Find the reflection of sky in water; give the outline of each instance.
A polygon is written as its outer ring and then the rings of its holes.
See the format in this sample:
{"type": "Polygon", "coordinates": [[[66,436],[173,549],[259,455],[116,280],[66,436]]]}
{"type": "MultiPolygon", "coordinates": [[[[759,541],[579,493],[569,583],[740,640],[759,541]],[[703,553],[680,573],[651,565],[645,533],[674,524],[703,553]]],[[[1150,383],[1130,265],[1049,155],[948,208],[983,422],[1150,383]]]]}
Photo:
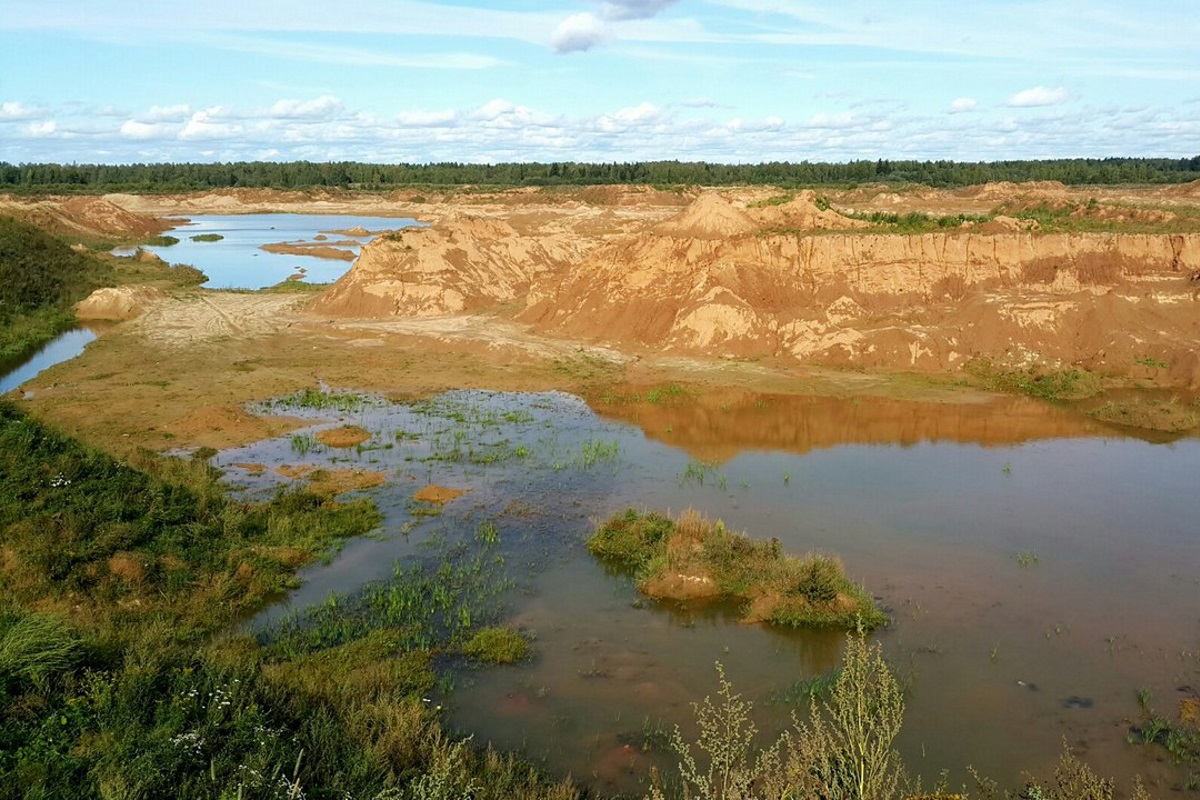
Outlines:
{"type": "Polygon", "coordinates": [[[165,247],[155,246],[144,247],[170,263],[193,265],[209,276],[206,288],[236,288],[255,289],[275,285],[304,269],[306,282],[325,283],[334,281],[349,269],[351,261],[290,254],[269,253],[260,249],[262,245],[285,242],[333,245],[348,242],[357,242],[354,246],[342,247],[357,255],[361,245],[378,233],[419,224],[414,219],[334,215],[277,214],[250,214],[246,215],[191,215],[186,223],[166,233],[180,240],[177,244],[165,247]],[[195,242],[191,237],[205,234],[219,234],[225,238],[214,242],[195,242]],[[333,232],[361,228],[372,233],[368,236],[354,236],[333,232]],[[327,241],[317,242],[315,237],[324,234],[327,241]]]}
{"type": "MultiPolygon", "coordinates": [[[[763,706],[763,726],[783,724],[788,711],[765,705],[771,696],[836,664],[839,634],[769,630],[740,625],[726,614],[640,602],[629,578],[606,573],[582,547],[595,522],[628,506],[678,512],[691,506],[757,538],[779,537],[787,551],[838,553],[851,576],[882,597],[895,622],[878,636],[911,686],[902,748],[914,769],[930,774],[970,763],[1007,784],[1058,753],[1062,736],[1084,742],[1118,778],[1147,768],[1123,743],[1123,719],[1137,713],[1130,687],[1148,685],[1172,693],[1182,666],[1168,657],[1196,644],[1195,590],[1200,568],[1194,476],[1200,473],[1200,441],[1188,438],[1166,447],[1128,438],[1033,438],[1001,444],[937,439],[902,445],[823,442],[819,449],[772,450],[756,435],[752,450],[740,450],[736,424],[719,443],[727,458],[700,471],[685,449],[648,438],[639,426],[599,419],[581,400],[561,393],[520,394],[462,391],[444,395],[425,408],[376,402],[352,412],[294,412],[327,420],[322,425],[360,424],[375,436],[360,450],[297,452],[288,438],[224,452],[217,458],[232,483],[260,490],[283,479],[252,475],[233,463],[305,463],[386,471],[390,483],[368,492],[386,514],[382,532],[350,543],[332,564],[311,568],[290,603],[297,607],[390,575],[393,559],[429,555],[431,546],[473,541],[480,522],[495,523],[506,568],[518,587],[505,598],[509,621],[535,633],[536,659],[522,666],[466,673],[449,699],[453,724],[506,747],[523,747],[555,769],[627,791],[637,790],[603,765],[648,719],[687,723],[690,702],[715,691],[713,661],[723,661],[739,689],[763,706]],[[435,517],[414,517],[410,496],[430,482],[470,490],[435,517]],[[618,455],[586,464],[587,447],[614,442],[618,455]],[[1090,708],[1063,706],[1073,696],[1090,698],[1090,708]],[[1021,552],[1036,554],[1036,563],[1020,566],[1021,552]]],[[[763,408],[769,430],[794,424],[806,407],[776,398],[763,408]]],[[[913,403],[907,414],[959,413],[954,409],[913,403]]],[[[871,425],[869,403],[853,408],[863,425],[871,425]]],[[[1000,402],[989,412],[1001,427],[1007,406],[1000,402]]],[[[692,434],[676,419],[671,432],[684,441],[692,434]]]]}
{"type": "Polygon", "coordinates": [[[80,328],[64,332],[48,343],[27,359],[19,364],[5,364],[0,361],[0,394],[8,392],[33,378],[42,371],[54,365],[75,357],[82,353],[86,345],[96,339],[96,334],[89,329],[80,328]]]}

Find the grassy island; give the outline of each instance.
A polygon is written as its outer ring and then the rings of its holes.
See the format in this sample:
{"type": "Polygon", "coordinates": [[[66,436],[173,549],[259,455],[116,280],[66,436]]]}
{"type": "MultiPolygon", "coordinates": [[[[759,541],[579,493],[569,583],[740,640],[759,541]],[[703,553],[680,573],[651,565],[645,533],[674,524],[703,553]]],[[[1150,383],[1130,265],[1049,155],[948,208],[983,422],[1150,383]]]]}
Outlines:
{"type": "Polygon", "coordinates": [[[758,542],[741,533],[730,532],[721,521],[713,521],[690,509],[675,519],[653,512],[641,513],[631,508],[603,523],[588,541],[588,550],[605,562],[635,574],[639,590],[651,598],[682,601],[728,599],[742,601],[744,621],[803,627],[875,628],[887,621],[869,594],[847,577],[838,558],[814,553],[801,558],[783,553],[778,539],[758,542]]]}

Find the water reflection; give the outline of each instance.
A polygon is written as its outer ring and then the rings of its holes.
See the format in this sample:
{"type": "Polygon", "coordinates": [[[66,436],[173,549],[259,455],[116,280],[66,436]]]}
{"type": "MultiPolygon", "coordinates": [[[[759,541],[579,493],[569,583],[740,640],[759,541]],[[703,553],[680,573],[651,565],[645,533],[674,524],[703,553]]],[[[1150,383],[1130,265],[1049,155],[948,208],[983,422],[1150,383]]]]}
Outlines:
{"type": "Polygon", "coordinates": [[[21,362],[11,364],[0,362],[0,394],[8,392],[31,380],[43,371],[54,365],[71,359],[81,354],[88,343],[94,341],[97,337],[96,333],[88,328],[75,328],[61,334],[21,362]]]}
{"type": "Polygon", "coordinates": [[[714,663],[720,661],[740,692],[757,703],[763,730],[788,724],[790,713],[770,701],[799,681],[825,674],[837,664],[841,634],[741,625],[720,605],[683,609],[639,598],[629,577],[606,573],[582,545],[597,520],[630,506],[677,512],[690,506],[756,538],[778,538],[787,552],[830,551],[890,608],[893,624],[877,636],[909,687],[907,720],[899,745],[911,768],[928,776],[972,764],[1008,786],[1057,758],[1063,735],[1121,781],[1154,770],[1123,738],[1138,710],[1132,688],[1146,684],[1169,704],[1176,686],[1200,678],[1200,665],[1180,660],[1195,647],[1195,589],[1200,570],[1194,478],[1200,471],[1200,441],[1185,438],[1169,446],[1150,444],[1049,406],[1013,397],[967,406],[874,399],[795,398],[736,392],[670,397],[633,389],[592,410],[563,394],[450,393],[424,408],[378,402],[347,412],[312,412],[333,424],[356,423],[374,434],[361,451],[303,452],[285,439],[221,454],[232,480],[251,487],[283,461],[384,469],[394,478],[372,493],[388,520],[379,536],[350,545],[344,558],[309,572],[309,586],[292,596],[293,605],[321,600],[330,590],[351,591],[427,545],[472,542],[481,522],[492,522],[515,589],[506,599],[507,621],[536,635],[534,660],[516,667],[462,672],[447,703],[452,725],[606,789],[637,792],[654,758],[635,746],[645,727],[689,725],[691,704],[716,690],[714,663]],[[410,497],[429,482],[470,490],[434,519],[414,518],[410,497]],[[616,454],[610,462],[586,464],[598,441],[616,454]],[[258,478],[234,465],[247,461],[268,466],[258,478]]]}
{"type": "Polygon", "coordinates": [[[700,461],[721,465],[746,450],[783,451],[797,454],[849,444],[915,445],[919,443],[954,442],[996,446],[1009,446],[1039,439],[1129,435],[1076,413],[1029,398],[1006,396],[966,403],[935,403],[866,396],[850,398],[771,394],[733,389],[706,390],[694,393],[646,386],[622,386],[609,392],[592,405],[601,417],[638,425],[649,438],[683,449],[700,461]]]}

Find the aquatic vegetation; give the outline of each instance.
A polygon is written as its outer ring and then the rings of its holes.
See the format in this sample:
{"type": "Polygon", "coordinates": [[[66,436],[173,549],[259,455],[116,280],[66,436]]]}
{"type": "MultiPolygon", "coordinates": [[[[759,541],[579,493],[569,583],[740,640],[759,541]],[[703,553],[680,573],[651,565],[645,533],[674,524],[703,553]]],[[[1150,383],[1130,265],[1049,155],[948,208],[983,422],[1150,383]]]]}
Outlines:
{"type": "Polygon", "coordinates": [[[743,619],[799,627],[825,626],[875,628],[887,619],[863,588],[849,580],[840,561],[832,556],[814,554],[801,558],[783,554],[779,541],[756,542],[743,534],[730,532],[721,521],[714,522],[689,509],[676,520],[653,512],[641,513],[632,508],[602,524],[588,541],[588,549],[601,560],[635,574],[640,591],[653,598],[678,600],[737,599],[743,604],[743,619]]]}
{"type": "Polygon", "coordinates": [[[359,411],[379,401],[358,392],[328,390],[309,388],[297,392],[274,401],[272,405],[278,410],[295,409],[334,410],[344,412],[359,411]]]}
{"type": "Polygon", "coordinates": [[[510,664],[525,660],[529,655],[529,644],[525,637],[518,631],[511,627],[482,627],[463,644],[463,653],[478,662],[494,664],[510,664]]]}
{"type": "Polygon", "coordinates": [[[619,441],[615,439],[608,441],[603,441],[592,439],[588,439],[581,444],[579,462],[583,468],[590,468],[601,462],[613,462],[618,458],[620,450],[619,441]]]}

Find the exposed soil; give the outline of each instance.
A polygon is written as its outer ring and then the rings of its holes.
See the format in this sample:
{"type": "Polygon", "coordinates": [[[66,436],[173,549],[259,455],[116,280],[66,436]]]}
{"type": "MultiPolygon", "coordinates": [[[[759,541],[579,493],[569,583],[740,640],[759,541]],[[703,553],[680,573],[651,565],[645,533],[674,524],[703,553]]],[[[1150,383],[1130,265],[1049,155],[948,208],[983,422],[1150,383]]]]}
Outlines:
{"type": "Polygon", "coordinates": [[[295,420],[261,420],[243,411],[245,403],[323,384],[409,397],[458,387],[521,390],[567,389],[596,399],[620,386],[680,383],[701,393],[744,390],[818,396],[885,396],[969,403],[980,397],[961,367],[981,357],[1006,368],[1079,366],[1098,372],[1108,385],[1169,387],[1183,392],[1179,427],[1192,418],[1191,393],[1200,388],[1200,234],[1193,228],[1200,212],[1198,187],[1069,189],[1052,183],[900,192],[881,186],[825,194],[759,189],[668,192],[636,187],[381,195],[230,190],[199,195],[49,199],[0,198],[0,213],[19,213],[72,236],[136,236],[159,231],[163,215],[288,211],[417,217],[433,225],[382,235],[369,245],[347,275],[321,294],[180,291],[157,293],[131,289],[85,301],[106,318],[126,319],[76,359],[39,376],[27,401],[41,414],[114,449],[228,446],[292,430],[295,420]],[[850,212],[973,214],[1037,203],[1069,204],[1118,227],[1114,232],[1045,233],[1014,216],[917,236],[874,232],[850,212]],[[1170,226],[1178,233],[1123,233],[1112,216],[1170,226]]]}
{"type": "Polygon", "coordinates": [[[282,242],[263,245],[260,249],[272,253],[303,256],[334,260],[354,261],[355,253],[345,248],[359,243],[355,242],[322,242],[302,243],[282,242]]]}
{"type": "Polygon", "coordinates": [[[360,427],[349,425],[333,429],[319,431],[315,435],[316,440],[327,446],[335,448],[350,448],[369,440],[372,434],[360,427]]]}
{"type": "Polygon", "coordinates": [[[281,476],[294,480],[307,480],[306,488],[314,493],[326,495],[337,495],[348,491],[368,489],[384,484],[388,478],[385,472],[348,468],[331,470],[308,465],[283,465],[275,470],[281,476]]]}
{"type": "Polygon", "coordinates": [[[430,503],[438,505],[443,505],[465,494],[466,490],[445,487],[431,484],[426,486],[414,493],[413,499],[418,501],[430,503]]]}

